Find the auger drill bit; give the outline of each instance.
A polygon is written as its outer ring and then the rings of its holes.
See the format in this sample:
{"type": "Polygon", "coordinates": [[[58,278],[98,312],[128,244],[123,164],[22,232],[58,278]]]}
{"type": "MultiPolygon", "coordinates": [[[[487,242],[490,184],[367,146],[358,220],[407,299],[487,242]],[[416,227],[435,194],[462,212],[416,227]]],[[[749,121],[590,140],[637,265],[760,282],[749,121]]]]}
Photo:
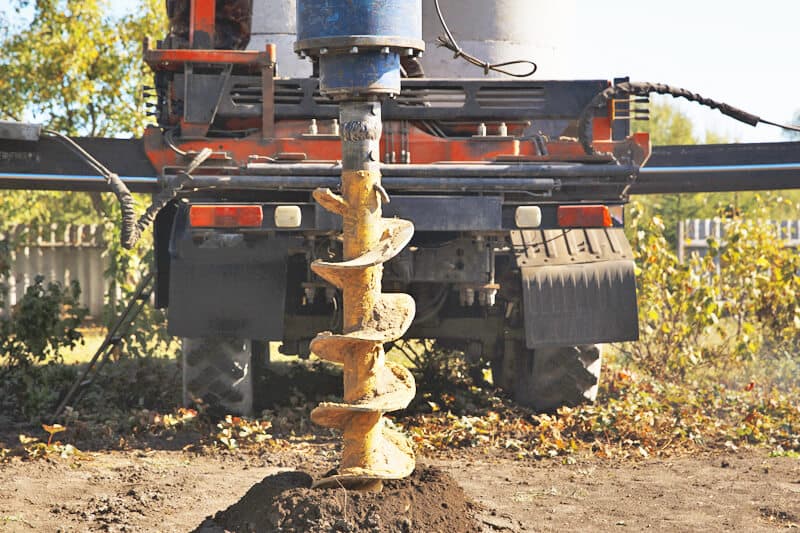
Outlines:
{"type": "Polygon", "coordinates": [[[343,261],[337,263],[317,261],[312,264],[313,271],[343,291],[343,334],[322,333],[311,342],[311,349],[318,357],[344,365],[344,397],[341,403],[323,403],[312,412],[312,421],[344,432],[342,461],[336,472],[318,481],[315,486],[343,486],[350,489],[381,490],[382,480],[403,478],[413,473],[415,462],[412,447],[405,436],[388,426],[384,413],[405,408],[415,396],[415,382],[404,367],[386,361],[383,344],[401,337],[409,329],[416,309],[412,297],[404,294],[381,294],[382,265],[401,251],[413,236],[413,226],[409,221],[381,218],[381,203],[390,200],[381,185],[380,164],[380,142],[382,130],[380,99],[401,94],[401,58],[416,58],[424,49],[421,0],[297,0],[297,39],[294,50],[317,61],[320,93],[340,102],[340,133],[342,144],[341,197],[326,189],[316,191],[314,196],[322,206],[343,217],[343,261]]]}
{"type": "Polygon", "coordinates": [[[376,101],[342,103],[340,112],[343,153],[342,196],[336,195],[327,189],[315,191],[314,197],[322,206],[343,217],[343,262],[313,262],[312,270],[343,291],[343,334],[337,335],[327,332],[319,334],[311,343],[311,349],[318,357],[344,365],[344,398],[342,403],[323,403],[312,412],[312,420],[318,424],[343,431],[344,437],[341,465],[335,473],[316,482],[315,486],[343,486],[351,489],[380,490],[382,480],[404,478],[413,472],[415,465],[414,453],[408,439],[401,433],[387,426],[383,413],[405,408],[416,394],[415,382],[409,371],[400,365],[386,360],[383,344],[400,338],[411,325],[415,311],[414,298],[405,294],[385,294],[381,292],[383,264],[401,251],[413,236],[413,224],[406,220],[381,218],[381,204],[389,199],[381,185],[381,175],[373,159],[379,152],[381,130],[380,103],[376,101]]]}

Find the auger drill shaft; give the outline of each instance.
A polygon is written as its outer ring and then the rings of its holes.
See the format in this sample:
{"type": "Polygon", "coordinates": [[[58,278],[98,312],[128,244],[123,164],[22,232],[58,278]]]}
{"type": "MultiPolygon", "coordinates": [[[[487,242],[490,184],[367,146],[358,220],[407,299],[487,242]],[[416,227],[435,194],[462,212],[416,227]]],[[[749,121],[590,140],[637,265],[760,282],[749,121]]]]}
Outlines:
{"type": "MultiPolygon", "coordinates": [[[[343,257],[345,261],[353,260],[372,251],[378,245],[382,231],[379,159],[382,128],[380,103],[376,101],[361,102],[341,102],[340,107],[340,116],[342,148],[342,196],[348,208],[343,211],[343,257]]],[[[372,311],[381,289],[382,265],[365,268],[360,274],[353,274],[353,285],[344,288],[344,329],[356,329],[372,311]]],[[[348,400],[347,379],[345,375],[345,399],[348,400]]]]}

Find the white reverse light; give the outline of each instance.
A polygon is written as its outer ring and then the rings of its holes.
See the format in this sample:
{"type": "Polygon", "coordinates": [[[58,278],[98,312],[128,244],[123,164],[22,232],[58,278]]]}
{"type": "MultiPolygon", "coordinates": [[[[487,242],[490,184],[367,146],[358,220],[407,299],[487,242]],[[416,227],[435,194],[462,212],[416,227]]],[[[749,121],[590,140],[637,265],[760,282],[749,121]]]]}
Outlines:
{"type": "Polygon", "coordinates": [[[537,206],[521,206],[516,209],[515,216],[515,223],[518,228],[537,228],[541,226],[542,222],[542,215],[541,208],[537,206]]]}
{"type": "Polygon", "coordinates": [[[277,206],[274,212],[274,221],[277,228],[297,228],[301,226],[302,218],[301,210],[299,206],[277,206]]]}

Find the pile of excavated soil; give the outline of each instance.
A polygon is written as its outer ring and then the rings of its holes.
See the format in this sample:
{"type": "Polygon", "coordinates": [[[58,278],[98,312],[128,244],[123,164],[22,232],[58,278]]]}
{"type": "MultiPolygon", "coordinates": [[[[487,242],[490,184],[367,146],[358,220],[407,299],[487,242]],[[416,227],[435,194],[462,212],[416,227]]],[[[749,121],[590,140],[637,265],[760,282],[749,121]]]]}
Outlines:
{"type": "Polygon", "coordinates": [[[365,493],[335,489],[311,489],[312,478],[306,473],[288,472],[270,476],[251,488],[239,502],[209,518],[197,529],[197,533],[236,532],[316,532],[365,533],[382,532],[476,533],[482,531],[474,520],[475,506],[450,476],[436,468],[419,466],[411,477],[403,480],[385,482],[383,491],[376,493],[365,493]]]}

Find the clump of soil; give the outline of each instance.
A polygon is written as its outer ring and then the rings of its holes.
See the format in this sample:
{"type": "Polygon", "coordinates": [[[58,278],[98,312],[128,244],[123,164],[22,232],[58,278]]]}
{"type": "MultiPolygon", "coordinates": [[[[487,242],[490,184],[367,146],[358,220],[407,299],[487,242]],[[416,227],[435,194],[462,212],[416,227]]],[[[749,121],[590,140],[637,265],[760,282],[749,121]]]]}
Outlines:
{"type": "Polygon", "coordinates": [[[286,472],[268,477],[250,489],[240,501],[206,521],[195,531],[201,533],[227,531],[239,533],[261,531],[290,532],[339,532],[344,533],[405,532],[480,532],[480,528],[473,519],[476,508],[450,476],[437,468],[420,466],[408,479],[384,482],[383,492],[365,493],[333,489],[311,489],[312,478],[307,474],[299,472],[286,472]]]}

